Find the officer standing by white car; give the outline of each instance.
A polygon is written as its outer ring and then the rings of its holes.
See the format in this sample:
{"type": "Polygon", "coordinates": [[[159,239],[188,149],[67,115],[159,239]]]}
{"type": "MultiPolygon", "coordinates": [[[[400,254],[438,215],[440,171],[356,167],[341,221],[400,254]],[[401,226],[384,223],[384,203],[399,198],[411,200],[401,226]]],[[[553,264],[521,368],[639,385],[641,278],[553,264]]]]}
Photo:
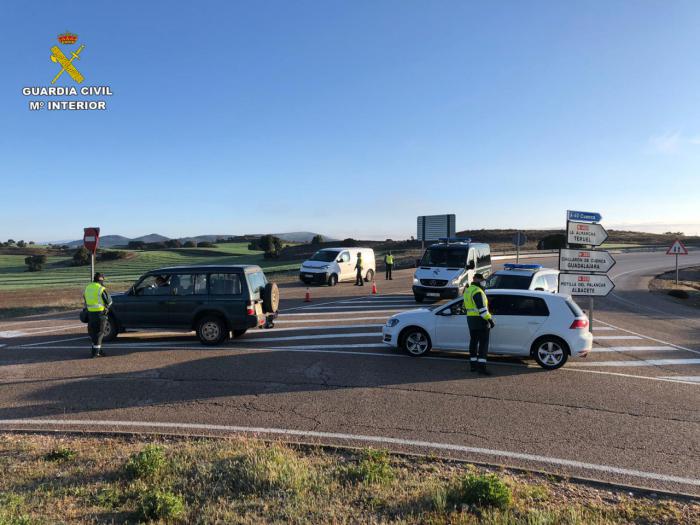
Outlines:
{"type": "Polygon", "coordinates": [[[464,293],[464,303],[467,313],[467,319],[470,336],[469,350],[470,354],[470,371],[485,375],[491,375],[486,366],[489,343],[490,331],[495,325],[488,308],[488,299],[483,289],[484,285],[484,276],[480,273],[476,273],[471,284],[464,293]]]}

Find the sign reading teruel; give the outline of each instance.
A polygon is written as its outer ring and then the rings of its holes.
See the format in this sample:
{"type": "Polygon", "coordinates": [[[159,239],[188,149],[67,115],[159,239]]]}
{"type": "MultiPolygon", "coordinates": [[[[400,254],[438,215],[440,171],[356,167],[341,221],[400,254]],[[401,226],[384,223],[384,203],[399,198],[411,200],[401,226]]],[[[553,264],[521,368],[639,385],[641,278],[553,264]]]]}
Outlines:
{"type": "Polygon", "coordinates": [[[559,292],[565,294],[579,296],[607,296],[614,288],[614,284],[607,275],[597,274],[560,273],[559,278],[559,292]]]}
{"type": "Polygon", "coordinates": [[[606,273],[614,266],[616,262],[612,256],[606,251],[602,250],[560,249],[559,270],[569,272],[583,272],[606,273]]]}
{"type": "Polygon", "coordinates": [[[608,238],[607,232],[601,224],[571,221],[567,221],[567,244],[599,246],[608,238]]]}

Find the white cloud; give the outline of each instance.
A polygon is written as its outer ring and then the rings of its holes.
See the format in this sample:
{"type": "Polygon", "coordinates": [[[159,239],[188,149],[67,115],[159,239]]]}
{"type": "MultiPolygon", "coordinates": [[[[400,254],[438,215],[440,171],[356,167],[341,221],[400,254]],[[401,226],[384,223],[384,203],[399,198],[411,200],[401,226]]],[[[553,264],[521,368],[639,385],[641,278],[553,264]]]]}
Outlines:
{"type": "Polygon", "coordinates": [[[678,153],[687,146],[700,146],[700,135],[685,136],[681,131],[675,130],[677,131],[668,132],[650,137],[648,142],[652,150],[653,151],[660,154],[671,155],[678,153]]]}

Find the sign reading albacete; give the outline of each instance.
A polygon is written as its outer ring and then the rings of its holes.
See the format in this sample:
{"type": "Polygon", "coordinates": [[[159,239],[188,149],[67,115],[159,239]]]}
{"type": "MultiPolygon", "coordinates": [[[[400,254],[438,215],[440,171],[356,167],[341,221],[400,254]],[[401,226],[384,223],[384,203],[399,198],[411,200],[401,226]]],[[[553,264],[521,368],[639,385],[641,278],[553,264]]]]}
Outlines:
{"type": "MultiPolygon", "coordinates": [[[[27,97],[75,97],[79,95],[85,97],[104,97],[113,95],[110,86],[81,86],[79,89],[72,85],[54,86],[59,79],[69,79],[78,84],[82,84],[84,80],[83,74],[78,70],[76,61],[81,60],[86,45],[81,45],[73,51],[71,46],[77,43],[78,35],[68,32],[58,35],[58,43],[64,47],[63,51],[58,45],[51,47],[50,61],[57,64],[58,68],[55,72],[50,86],[41,86],[23,87],[22,94],[27,97]]],[[[28,104],[29,109],[33,111],[44,109],[49,110],[105,110],[108,103],[104,100],[85,99],[81,100],[52,100],[30,100],[28,104]]]]}

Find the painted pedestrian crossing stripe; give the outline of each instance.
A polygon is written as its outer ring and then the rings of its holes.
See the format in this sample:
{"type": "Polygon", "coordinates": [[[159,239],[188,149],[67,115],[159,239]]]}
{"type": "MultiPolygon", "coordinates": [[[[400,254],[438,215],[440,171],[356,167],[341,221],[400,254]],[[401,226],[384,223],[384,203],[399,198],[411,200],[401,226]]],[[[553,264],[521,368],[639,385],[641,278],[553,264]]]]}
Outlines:
{"type": "Polygon", "coordinates": [[[657,366],[672,366],[683,365],[700,364],[700,358],[680,358],[678,359],[658,359],[636,360],[614,361],[579,362],[574,362],[570,364],[570,366],[581,367],[634,367],[657,366]]]}
{"type": "Polygon", "coordinates": [[[595,353],[628,352],[662,351],[677,351],[677,349],[671,346],[655,346],[652,345],[648,346],[624,346],[602,347],[594,347],[592,351],[595,353]]]}

